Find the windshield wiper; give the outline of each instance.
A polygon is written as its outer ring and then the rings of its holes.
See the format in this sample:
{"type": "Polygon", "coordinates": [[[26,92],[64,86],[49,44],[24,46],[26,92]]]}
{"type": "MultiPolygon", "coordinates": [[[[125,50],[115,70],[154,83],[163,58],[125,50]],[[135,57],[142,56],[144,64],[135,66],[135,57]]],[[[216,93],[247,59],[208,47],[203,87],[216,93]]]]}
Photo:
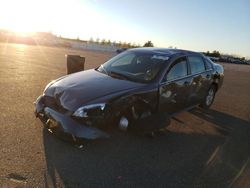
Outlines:
{"type": "Polygon", "coordinates": [[[109,74],[112,78],[113,76],[116,77],[124,79],[129,80],[131,79],[131,78],[121,73],[113,71],[110,71],[110,74],[109,74]]]}

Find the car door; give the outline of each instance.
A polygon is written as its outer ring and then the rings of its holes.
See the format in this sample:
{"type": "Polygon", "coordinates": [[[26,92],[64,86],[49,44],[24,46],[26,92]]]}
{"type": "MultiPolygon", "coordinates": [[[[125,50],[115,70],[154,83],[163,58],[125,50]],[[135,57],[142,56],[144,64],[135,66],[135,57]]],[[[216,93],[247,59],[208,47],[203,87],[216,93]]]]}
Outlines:
{"type": "Polygon", "coordinates": [[[207,66],[203,58],[203,57],[196,55],[189,55],[188,58],[188,63],[190,68],[190,72],[191,76],[189,77],[191,78],[190,91],[188,98],[189,102],[190,100],[193,105],[200,103],[200,101],[202,101],[206,95],[209,88],[211,84],[212,71],[212,67],[208,65],[210,65],[209,63],[207,66]]]}
{"type": "Polygon", "coordinates": [[[188,76],[188,66],[186,57],[180,57],[173,62],[170,67],[166,73],[162,82],[160,83],[159,88],[159,110],[162,111],[170,113],[170,114],[178,111],[188,106],[187,99],[189,92],[190,79],[188,76]]]}

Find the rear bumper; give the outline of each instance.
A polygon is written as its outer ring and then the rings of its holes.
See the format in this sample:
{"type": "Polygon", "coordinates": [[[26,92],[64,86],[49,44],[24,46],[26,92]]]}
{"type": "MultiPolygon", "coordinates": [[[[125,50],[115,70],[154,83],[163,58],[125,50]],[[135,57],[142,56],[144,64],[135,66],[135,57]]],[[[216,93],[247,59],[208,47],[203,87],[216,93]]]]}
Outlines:
{"type": "Polygon", "coordinates": [[[80,138],[85,139],[92,140],[100,138],[108,138],[109,136],[108,134],[94,127],[91,127],[77,122],[73,119],[69,115],[60,113],[53,109],[45,106],[44,104],[44,100],[43,96],[40,96],[35,103],[35,115],[41,119],[47,129],[53,130],[68,134],[75,138],[80,138]]]}

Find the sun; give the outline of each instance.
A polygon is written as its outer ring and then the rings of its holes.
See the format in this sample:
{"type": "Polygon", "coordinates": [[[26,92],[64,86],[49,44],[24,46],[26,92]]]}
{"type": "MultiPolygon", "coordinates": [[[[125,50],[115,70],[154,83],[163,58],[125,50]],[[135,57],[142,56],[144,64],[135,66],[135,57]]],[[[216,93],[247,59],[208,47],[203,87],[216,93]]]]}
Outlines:
{"type": "Polygon", "coordinates": [[[33,32],[41,30],[44,30],[46,27],[46,23],[48,23],[49,22],[45,9],[37,4],[37,1],[29,0],[21,0],[23,1],[15,0],[10,0],[2,2],[1,1],[0,14],[0,27],[3,28],[10,30],[17,33],[26,33],[33,32]],[[42,14],[41,8],[42,8],[44,12],[42,14]]]}
{"type": "Polygon", "coordinates": [[[10,30],[13,32],[20,33],[45,32],[51,31],[68,36],[72,36],[72,32],[75,37],[79,34],[79,26],[79,19],[81,19],[81,23],[86,23],[86,21],[93,23],[96,23],[96,21],[92,21],[94,16],[90,13],[90,9],[80,0],[5,0],[0,0],[0,29],[2,28],[10,30]]]}
{"type": "Polygon", "coordinates": [[[36,28],[31,25],[33,24],[28,21],[20,23],[18,22],[13,22],[11,25],[10,23],[8,28],[9,30],[18,34],[24,34],[31,33],[36,31],[36,28]]]}
{"type": "Polygon", "coordinates": [[[120,23],[117,23],[108,16],[103,15],[90,4],[87,3],[87,0],[0,0],[0,29],[5,29],[10,30],[18,35],[29,35],[36,32],[51,32],[56,35],[59,35],[64,37],[73,38],[89,39],[90,37],[97,38],[106,38],[112,40],[127,40],[122,33],[127,33],[127,36],[135,36],[136,39],[142,36],[140,35],[135,35],[133,31],[120,23]]]}

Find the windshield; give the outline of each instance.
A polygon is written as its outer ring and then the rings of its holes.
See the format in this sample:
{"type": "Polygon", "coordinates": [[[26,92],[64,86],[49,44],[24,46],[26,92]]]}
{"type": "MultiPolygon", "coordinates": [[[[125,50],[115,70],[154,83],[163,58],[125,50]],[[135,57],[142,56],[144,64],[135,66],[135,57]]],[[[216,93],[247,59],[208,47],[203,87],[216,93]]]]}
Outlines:
{"type": "Polygon", "coordinates": [[[138,82],[149,82],[153,80],[159,73],[164,64],[169,58],[168,56],[164,54],[165,55],[154,53],[150,54],[146,53],[132,52],[126,52],[121,54],[120,54],[111,59],[98,68],[98,71],[100,71],[111,76],[117,77],[122,79],[126,79],[138,82]]]}

